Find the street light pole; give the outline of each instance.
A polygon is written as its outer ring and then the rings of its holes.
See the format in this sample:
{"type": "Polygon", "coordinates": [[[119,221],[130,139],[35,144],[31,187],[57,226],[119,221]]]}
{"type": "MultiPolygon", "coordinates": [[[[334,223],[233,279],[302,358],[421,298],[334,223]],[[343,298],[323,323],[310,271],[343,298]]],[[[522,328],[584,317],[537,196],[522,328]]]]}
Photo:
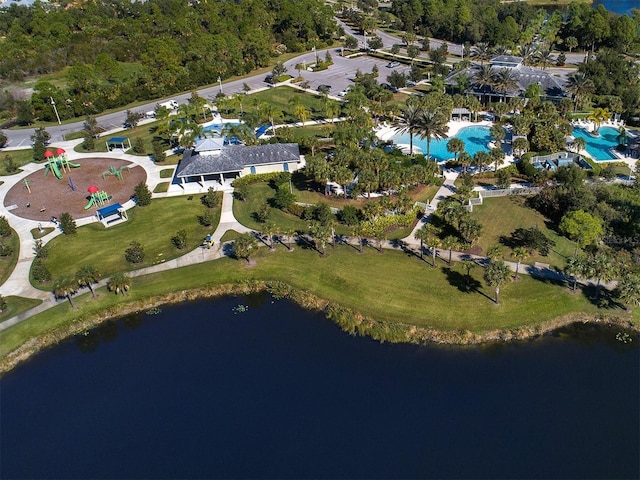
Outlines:
{"type": "Polygon", "coordinates": [[[218,76],[217,80],[219,84],[220,92],[222,95],[223,91],[222,84],[222,80],[220,76],[218,76]]]}
{"type": "Polygon", "coordinates": [[[53,108],[59,125],[61,125],[61,120],[59,116],[55,102],[53,98],[51,96],[50,98],[50,102],[53,108]]]}

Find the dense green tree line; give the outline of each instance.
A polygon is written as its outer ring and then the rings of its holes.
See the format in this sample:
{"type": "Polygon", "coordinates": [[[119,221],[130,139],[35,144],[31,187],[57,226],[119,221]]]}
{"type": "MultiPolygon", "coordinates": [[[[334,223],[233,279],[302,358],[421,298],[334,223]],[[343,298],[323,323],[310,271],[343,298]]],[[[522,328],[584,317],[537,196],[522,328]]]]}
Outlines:
{"type": "MultiPolygon", "coordinates": [[[[44,81],[36,85],[30,113],[44,120],[54,120],[51,98],[55,101],[62,118],[92,114],[137,100],[154,98],[214,82],[219,76],[223,78],[246,73],[269,64],[270,58],[286,51],[301,51],[315,45],[319,48],[331,42],[336,29],[331,9],[316,0],[240,0],[236,2],[183,2],[175,0],[154,0],[139,2],[98,0],[57,6],[37,2],[32,8],[13,4],[0,11],[0,78],[7,80],[21,80],[30,76],[59,71],[66,67],[66,88],[60,88],[44,81]]],[[[23,104],[23,120],[29,120],[29,109],[23,104]]]]}
{"type": "Polygon", "coordinates": [[[591,50],[606,46],[623,51],[640,48],[638,33],[640,26],[640,9],[635,10],[633,18],[626,15],[618,15],[608,12],[601,5],[594,9],[588,3],[574,2],[569,5],[564,14],[558,10],[549,15],[546,11],[523,2],[501,3],[497,0],[393,0],[391,11],[400,22],[399,27],[411,32],[461,43],[468,42],[472,44],[486,42],[490,45],[503,45],[509,47],[539,41],[568,50],[578,47],[591,50]]]}

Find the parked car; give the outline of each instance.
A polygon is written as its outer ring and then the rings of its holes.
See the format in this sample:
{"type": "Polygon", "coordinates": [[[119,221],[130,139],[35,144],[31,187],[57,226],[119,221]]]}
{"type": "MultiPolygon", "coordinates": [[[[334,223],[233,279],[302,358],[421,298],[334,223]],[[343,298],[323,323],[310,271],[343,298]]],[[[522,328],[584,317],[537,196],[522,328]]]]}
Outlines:
{"type": "Polygon", "coordinates": [[[350,91],[350,87],[348,85],[346,88],[341,91],[340,91],[338,95],[341,97],[345,97],[348,93],[350,91]]]}
{"type": "Polygon", "coordinates": [[[326,94],[328,94],[332,87],[331,86],[331,85],[322,84],[317,87],[317,91],[326,94]]]}
{"type": "Polygon", "coordinates": [[[400,66],[400,62],[396,61],[391,61],[385,66],[388,68],[395,68],[399,66],[400,66]]]}

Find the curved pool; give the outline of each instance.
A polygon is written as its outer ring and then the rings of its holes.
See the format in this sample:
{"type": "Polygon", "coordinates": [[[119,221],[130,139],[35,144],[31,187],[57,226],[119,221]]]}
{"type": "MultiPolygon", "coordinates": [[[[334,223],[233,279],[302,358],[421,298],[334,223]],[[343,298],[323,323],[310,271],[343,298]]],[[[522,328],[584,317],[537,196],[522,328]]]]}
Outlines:
{"type": "MultiPolygon", "coordinates": [[[[447,144],[451,138],[458,138],[464,141],[466,152],[473,156],[478,151],[489,151],[487,144],[491,141],[490,128],[486,126],[467,126],[459,130],[453,137],[449,137],[445,139],[432,139],[430,143],[430,156],[440,161],[446,160],[453,158],[453,154],[447,150],[447,144]]],[[[395,144],[410,144],[410,137],[408,133],[403,134],[394,134],[391,138],[395,144]]],[[[427,141],[414,134],[413,145],[421,148],[422,152],[426,155],[427,151],[427,141]]]]}
{"type": "Polygon", "coordinates": [[[604,126],[606,127],[600,127],[598,136],[592,136],[584,128],[573,128],[573,136],[577,138],[579,137],[584,139],[586,143],[586,151],[595,161],[603,161],[616,160],[617,158],[612,152],[618,144],[617,138],[619,134],[618,128],[604,126]]]}

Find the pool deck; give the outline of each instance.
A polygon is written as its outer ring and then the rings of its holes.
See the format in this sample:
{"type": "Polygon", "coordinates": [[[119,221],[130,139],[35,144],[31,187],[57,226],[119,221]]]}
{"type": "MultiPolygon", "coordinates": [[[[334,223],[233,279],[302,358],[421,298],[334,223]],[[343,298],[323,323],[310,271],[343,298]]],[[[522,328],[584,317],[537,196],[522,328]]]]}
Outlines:
{"type": "MultiPolygon", "coordinates": [[[[473,126],[479,126],[490,127],[494,122],[484,120],[479,122],[459,121],[451,121],[447,123],[449,129],[447,133],[449,137],[455,136],[462,128],[473,126]]],[[[394,127],[385,123],[380,125],[377,129],[376,132],[377,137],[384,141],[390,140],[395,135],[398,133],[397,129],[394,127]]]]}

